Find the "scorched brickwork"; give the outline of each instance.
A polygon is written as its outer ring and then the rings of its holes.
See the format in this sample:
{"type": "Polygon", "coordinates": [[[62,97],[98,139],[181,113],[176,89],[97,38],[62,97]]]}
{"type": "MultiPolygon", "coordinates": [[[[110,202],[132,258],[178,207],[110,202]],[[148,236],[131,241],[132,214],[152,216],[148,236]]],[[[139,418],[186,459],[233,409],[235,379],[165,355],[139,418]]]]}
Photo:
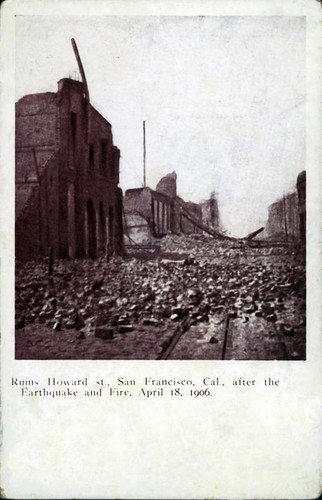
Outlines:
{"type": "Polygon", "coordinates": [[[122,248],[122,190],[118,187],[119,179],[119,165],[120,151],[113,145],[112,128],[110,124],[87,100],[84,83],[66,78],[58,81],[58,93],[49,92],[25,96],[16,103],[16,257],[20,260],[27,260],[48,254],[49,248],[53,249],[54,256],[65,258],[86,257],[93,258],[103,253],[121,252],[122,248]]]}

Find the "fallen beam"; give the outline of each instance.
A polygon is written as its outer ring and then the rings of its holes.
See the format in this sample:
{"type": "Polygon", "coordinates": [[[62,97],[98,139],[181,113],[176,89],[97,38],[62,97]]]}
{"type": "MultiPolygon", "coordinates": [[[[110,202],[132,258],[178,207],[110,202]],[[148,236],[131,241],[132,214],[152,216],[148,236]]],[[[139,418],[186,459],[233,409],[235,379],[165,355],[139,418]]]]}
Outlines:
{"type": "Polygon", "coordinates": [[[238,240],[238,238],[229,237],[222,234],[212,229],[200,222],[195,220],[182,206],[180,203],[181,212],[182,216],[183,216],[190,222],[208,234],[214,237],[215,238],[227,240],[234,241],[238,240]]]}
{"type": "Polygon", "coordinates": [[[245,237],[245,239],[251,239],[258,235],[259,234],[264,230],[264,227],[261,227],[261,228],[253,232],[252,232],[245,237]]]}

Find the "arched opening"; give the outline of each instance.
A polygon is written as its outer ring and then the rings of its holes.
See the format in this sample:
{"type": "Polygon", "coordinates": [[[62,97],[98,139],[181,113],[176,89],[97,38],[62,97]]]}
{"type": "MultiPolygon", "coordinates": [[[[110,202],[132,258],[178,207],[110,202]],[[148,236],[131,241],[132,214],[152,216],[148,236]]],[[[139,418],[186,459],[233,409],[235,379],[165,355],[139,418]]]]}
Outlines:
{"type": "Polygon", "coordinates": [[[88,257],[93,258],[97,257],[96,256],[96,216],[92,200],[90,198],[87,202],[87,209],[88,231],[88,257]]]}
{"type": "Polygon", "coordinates": [[[101,251],[105,251],[106,245],[106,223],[104,209],[103,204],[104,203],[100,202],[99,215],[99,235],[100,249],[101,251]]]}

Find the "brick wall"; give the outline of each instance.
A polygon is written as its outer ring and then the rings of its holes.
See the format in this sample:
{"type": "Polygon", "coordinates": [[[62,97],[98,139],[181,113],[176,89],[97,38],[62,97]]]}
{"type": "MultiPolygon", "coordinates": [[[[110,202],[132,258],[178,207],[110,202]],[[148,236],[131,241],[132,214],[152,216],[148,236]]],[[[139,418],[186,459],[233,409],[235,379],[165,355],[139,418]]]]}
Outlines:
{"type": "Polygon", "coordinates": [[[124,224],[126,235],[136,242],[142,242],[148,240],[151,236],[160,237],[170,233],[178,234],[183,233],[189,234],[202,232],[199,227],[182,215],[182,206],[189,215],[198,222],[202,222],[202,211],[200,205],[190,202],[186,202],[177,196],[173,196],[176,191],[176,174],[172,173],[162,178],[158,184],[155,191],[147,187],[127,190],[124,199],[124,210],[125,220],[124,224]]]}
{"type": "Polygon", "coordinates": [[[20,259],[27,255],[48,254],[48,246],[53,247],[55,255],[62,257],[94,257],[108,250],[118,252],[122,251],[122,191],[118,188],[119,176],[119,149],[113,144],[112,127],[85,99],[83,83],[68,79],[59,80],[58,94],[49,93],[26,96],[16,104],[16,251],[20,259]],[[31,189],[31,183],[38,186],[31,189]],[[28,210],[23,210],[28,202],[28,210]]]}
{"type": "Polygon", "coordinates": [[[302,171],[297,178],[297,191],[299,203],[299,228],[301,241],[305,244],[306,238],[306,171],[302,171]]]}
{"type": "Polygon", "coordinates": [[[152,236],[159,237],[171,232],[172,200],[163,194],[146,187],[147,188],[131,189],[126,191],[124,199],[125,225],[124,225],[126,233],[133,240],[137,242],[142,242],[149,239],[152,236]]]}
{"type": "Polygon", "coordinates": [[[220,226],[219,211],[217,199],[215,197],[211,197],[210,199],[205,201],[200,204],[202,211],[202,219],[204,224],[209,227],[217,231],[220,230],[220,226]]]}
{"type": "Polygon", "coordinates": [[[288,239],[299,239],[300,235],[299,226],[298,201],[298,197],[296,193],[290,193],[268,207],[268,219],[263,232],[260,237],[288,239]]]}
{"type": "Polygon", "coordinates": [[[175,172],[171,172],[173,173],[168,174],[162,178],[159,182],[156,187],[156,191],[160,193],[162,193],[171,198],[176,198],[177,194],[177,176],[175,172]]]}
{"type": "Polygon", "coordinates": [[[179,228],[179,233],[188,234],[199,234],[203,231],[195,224],[191,221],[195,221],[198,223],[202,223],[202,210],[200,205],[190,202],[186,202],[177,196],[175,203],[175,210],[176,224],[179,228]],[[185,217],[185,214],[187,214],[189,218],[185,217]]]}

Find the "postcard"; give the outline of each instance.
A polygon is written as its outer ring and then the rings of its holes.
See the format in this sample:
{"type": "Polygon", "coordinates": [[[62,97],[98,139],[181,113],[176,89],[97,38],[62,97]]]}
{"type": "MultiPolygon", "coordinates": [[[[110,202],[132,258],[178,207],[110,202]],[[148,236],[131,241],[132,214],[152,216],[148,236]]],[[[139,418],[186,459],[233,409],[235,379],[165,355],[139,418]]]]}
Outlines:
{"type": "Polygon", "coordinates": [[[2,498],[296,499],[318,498],[321,491],[321,318],[321,118],[321,7],[317,1],[165,1],[25,2],[16,0],[2,5],[1,179],[2,199],[1,237],[2,425],[2,498]]]}

